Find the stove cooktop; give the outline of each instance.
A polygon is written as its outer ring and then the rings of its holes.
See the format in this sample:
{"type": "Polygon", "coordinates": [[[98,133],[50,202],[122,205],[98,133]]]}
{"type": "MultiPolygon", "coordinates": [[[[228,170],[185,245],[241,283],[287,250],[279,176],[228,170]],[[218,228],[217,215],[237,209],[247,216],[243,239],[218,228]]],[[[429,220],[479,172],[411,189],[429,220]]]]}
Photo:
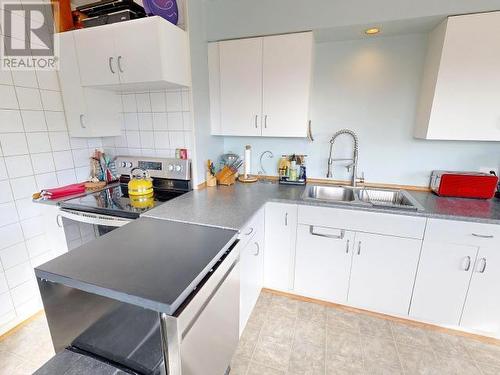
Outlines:
{"type": "Polygon", "coordinates": [[[155,189],[152,197],[129,197],[126,184],[119,184],[100,191],[64,201],[60,202],[61,207],[80,211],[134,219],[139,217],[141,213],[153,208],[164,202],[174,198],[186,192],[185,191],[165,190],[155,189]]]}

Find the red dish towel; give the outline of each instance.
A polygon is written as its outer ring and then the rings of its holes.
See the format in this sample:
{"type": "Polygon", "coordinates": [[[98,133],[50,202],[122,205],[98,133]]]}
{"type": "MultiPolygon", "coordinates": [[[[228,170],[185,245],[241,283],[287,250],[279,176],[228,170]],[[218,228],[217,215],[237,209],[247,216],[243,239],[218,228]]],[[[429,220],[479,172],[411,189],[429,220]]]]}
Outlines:
{"type": "Polygon", "coordinates": [[[41,195],[49,199],[55,199],[71,195],[79,194],[84,193],[86,189],[84,183],[78,183],[76,184],[72,184],[61,187],[49,189],[44,189],[41,195]]]}

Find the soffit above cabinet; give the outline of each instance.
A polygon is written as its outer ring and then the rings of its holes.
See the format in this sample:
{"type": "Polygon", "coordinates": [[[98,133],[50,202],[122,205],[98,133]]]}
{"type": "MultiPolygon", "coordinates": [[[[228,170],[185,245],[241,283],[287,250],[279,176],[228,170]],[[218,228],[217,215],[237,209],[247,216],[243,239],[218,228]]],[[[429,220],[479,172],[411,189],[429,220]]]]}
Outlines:
{"type": "Polygon", "coordinates": [[[71,31],[74,35],[81,83],[82,87],[91,87],[114,91],[128,91],[142,89],[157,89],[189,87],[191,82],[189,55],[189,43],[187,33],[183,30],[158,16],[153,16],[119,23],[71,31]]]}
{"type": "Polygon", "coordinates": [[[416,138],[444,140],[500,141],[500,70],[497,65],[500,60],[500,12],[492,12],[450,17],[430,33],[428,49],[422,82],[415,134],[416,138]]]}

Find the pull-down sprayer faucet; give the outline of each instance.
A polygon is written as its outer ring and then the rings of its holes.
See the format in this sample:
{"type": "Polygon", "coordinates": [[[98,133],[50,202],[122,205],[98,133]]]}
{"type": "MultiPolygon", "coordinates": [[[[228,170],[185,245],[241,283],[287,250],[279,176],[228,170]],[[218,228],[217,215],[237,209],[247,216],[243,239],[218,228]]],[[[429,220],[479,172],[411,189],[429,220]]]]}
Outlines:
{"type": "MultiPolygon", "coordinates": [[[[357,136],[355,132],[349,129],[341,129],[334,134],[330,141],[328,164],[327,173],[326,177],[331,179],[332,175],[332,169],[333,161],[352,161],[347,166],[348,171],[352,167],[351,187],[356,187],[357,181],[357,169],[359,145],[359,141],[357,136]],[[344,134],[346,134],[351,136],[353,140],[353,157],[346,159],[332,159],[333,147],[334,143],[337,137],[344,134]]],[[[362,178],[362,182],[364,182],[362,178]]]]}

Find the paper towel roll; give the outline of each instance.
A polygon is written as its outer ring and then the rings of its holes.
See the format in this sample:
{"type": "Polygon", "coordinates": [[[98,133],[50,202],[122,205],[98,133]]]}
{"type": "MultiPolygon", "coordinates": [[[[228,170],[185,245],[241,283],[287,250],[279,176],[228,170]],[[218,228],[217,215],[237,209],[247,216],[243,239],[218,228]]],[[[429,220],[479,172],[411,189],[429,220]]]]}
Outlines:
{"type": "Polygon", "coordinates": [[[250,176],[251,166],[251,147],[250,145],[246,145],[245,147],[244,158],[244,174],[246,178],[249,174],[250,176]]]}

